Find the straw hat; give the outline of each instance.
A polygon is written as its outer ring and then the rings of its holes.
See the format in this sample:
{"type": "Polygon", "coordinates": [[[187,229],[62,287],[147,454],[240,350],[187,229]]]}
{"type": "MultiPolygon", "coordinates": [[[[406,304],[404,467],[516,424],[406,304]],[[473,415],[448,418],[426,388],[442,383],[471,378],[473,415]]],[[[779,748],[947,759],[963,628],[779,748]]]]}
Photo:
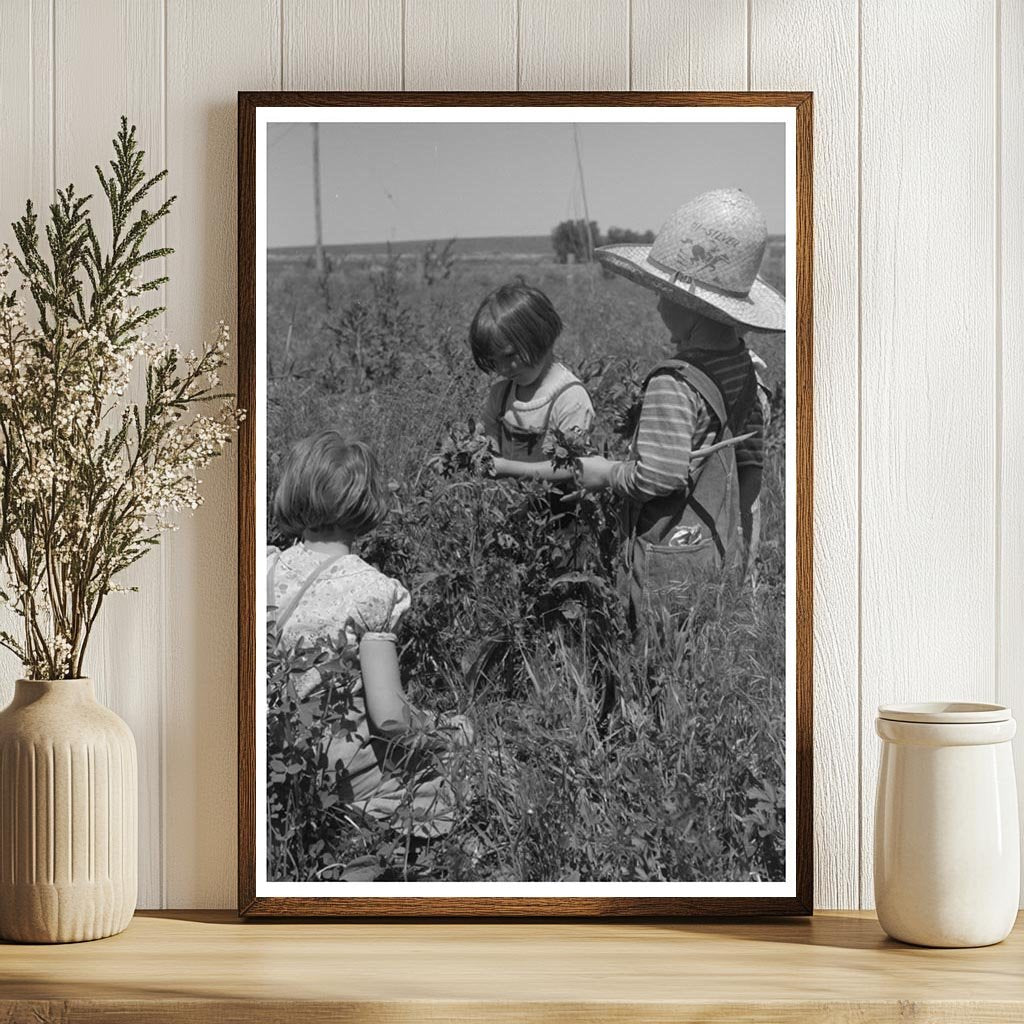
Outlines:
{"type": "Polygon", "coordinates": [[[785,330],[785,298],[758,276],[767,241],[767,227],[761,211],[747,195],[738,189],[721,189],[704,193],[679,208],[660,229],[652,245],[623,244],[598,247],[594,253],[602,264],[643,286],[661,292],[672,301],[721,322],[764,330],[785,330]]]}

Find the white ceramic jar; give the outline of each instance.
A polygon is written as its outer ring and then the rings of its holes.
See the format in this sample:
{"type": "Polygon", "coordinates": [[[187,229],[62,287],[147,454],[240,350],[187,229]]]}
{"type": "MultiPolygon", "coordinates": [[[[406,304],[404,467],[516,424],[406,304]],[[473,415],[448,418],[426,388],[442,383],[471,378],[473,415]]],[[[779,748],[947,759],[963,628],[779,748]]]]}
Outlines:
{"type": "Polygon", "coordinates": [[[891,937],[905,942],[932,947],[965,947],[989,945],[1005,938],[1013,927],[1019,903],[1019,843],[1017,798],[1011,744],[1017,726],[1008,708],[996,704],[932,703],[880,706],[875,728],[883,742],[875,812],[874,891],[879,923],[891,937]]]}

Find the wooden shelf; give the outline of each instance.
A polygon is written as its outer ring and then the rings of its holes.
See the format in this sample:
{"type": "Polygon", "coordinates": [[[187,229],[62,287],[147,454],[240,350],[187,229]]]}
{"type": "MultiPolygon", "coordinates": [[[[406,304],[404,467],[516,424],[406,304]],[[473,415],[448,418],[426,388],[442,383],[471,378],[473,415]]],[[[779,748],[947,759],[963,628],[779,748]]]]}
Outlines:
{"type": "Polygon", "coordinates": [[[870,912],[823,912],[809,919],[619,923],[239,921],[232,911],[184,912],[140,912],[124,934],[96,942],[58,946],[0,945],[0,1023],[90,1024],[99,1021],[239,1024],[246,1021],[349,1022],[575,1022],[811,1022],[1007,1022],[1024,1020],[1024,917],[1005,943],[977,950],[926,950],[887,940],[870,912]]]}

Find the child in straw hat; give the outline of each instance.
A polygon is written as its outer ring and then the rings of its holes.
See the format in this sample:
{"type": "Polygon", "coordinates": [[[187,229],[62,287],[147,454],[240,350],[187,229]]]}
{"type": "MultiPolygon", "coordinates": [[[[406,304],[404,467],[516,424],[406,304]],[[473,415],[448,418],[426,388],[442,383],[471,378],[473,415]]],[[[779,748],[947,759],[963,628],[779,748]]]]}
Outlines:
{"type": "Polygon", "coordinates": [[[628,460],[617,462],[598,457],[582,459],[581,483],[590,490],[609,486],[623,499],[630,619],[635,629],[659,608],[677,606],[694,580],[744,563],[751,536],[754,504],[760,491],[763,460],[763,421],[754,366],[739,329],[784,330],[784,298],[758,277],[768,235],[763,215],[748,196],[736,189],[707,192],[682,206],[662,227],[652,245],[612,245],[596,249],[597,258],[611,270],[659,293],[658,311],[673,340],[675,356],[656,365],[645,379],[640,414],[628,460]]]}

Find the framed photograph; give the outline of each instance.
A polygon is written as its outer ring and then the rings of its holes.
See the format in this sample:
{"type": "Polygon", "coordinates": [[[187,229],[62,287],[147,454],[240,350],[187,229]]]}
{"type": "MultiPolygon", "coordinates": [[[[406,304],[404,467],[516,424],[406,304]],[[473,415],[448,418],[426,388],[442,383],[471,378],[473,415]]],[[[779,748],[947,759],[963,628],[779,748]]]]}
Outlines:
{"type": "Polygon", "coordinates": [[[810,93],[273,93],[239,93],[238,396],[245,410],[239,465],[239,910],[242,915],[612,916],[812,914],[812,101],[810,93]]]}

